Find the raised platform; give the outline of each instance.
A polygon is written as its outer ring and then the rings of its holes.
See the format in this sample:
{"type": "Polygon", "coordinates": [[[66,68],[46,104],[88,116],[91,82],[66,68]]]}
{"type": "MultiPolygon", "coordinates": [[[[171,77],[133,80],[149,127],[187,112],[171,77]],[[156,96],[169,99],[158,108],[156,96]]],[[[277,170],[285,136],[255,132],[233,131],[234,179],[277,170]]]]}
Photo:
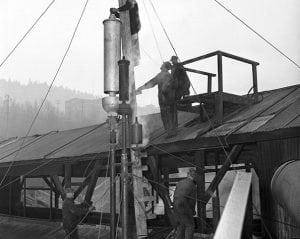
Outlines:
{"type": "MultiPolygon", "coordinates": [[[[195,95],[187,96],[177,102],[177,109],[180,111],[190,112],[194,113],[198,113],[201,115],[206,114],[210,117],[216,114],[216,108],[220,100],[218,92],[213,92],[211,93],[207,93],[195,95]],[[202,105],[204,107],[201,107],[201,103],[202,105]]],[[[224,115],[232,112],[237,109],[241,107],[250,105],[255,101],[249,97],[245,96],[241,96],[229,93],[224,92],[222,93],[223,109],[223,113],[224,115]]]]}

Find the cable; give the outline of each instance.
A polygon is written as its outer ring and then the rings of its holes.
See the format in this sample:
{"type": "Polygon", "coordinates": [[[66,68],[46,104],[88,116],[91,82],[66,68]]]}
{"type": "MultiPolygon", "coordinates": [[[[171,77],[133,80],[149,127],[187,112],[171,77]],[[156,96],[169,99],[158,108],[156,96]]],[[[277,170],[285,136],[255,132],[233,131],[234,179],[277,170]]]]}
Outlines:
{"type": "Polygon", "coordinates": [[[300,69],[300,65],[297,63],[292,59],[284,53],[277,47],[272,43],[269,41],[259,33],[253,28],[250,26],[244,21],[230,10],[218,1],[216,0],[212,0],[214,1],[220,6],[224,9],[235,18],[245,26],[251,31],[257,35],[260,38],[264,41],[270,46],[287,59],[297,67],[300,69]]]}
{"type": "Polygon", "coordinates": [[[35,21],[33,24],[27,31],[23,36],[18,42],[15,46],[10,52],[4,59],[1,63],[0,65],[0,69],[7,60],[13,53],[16,49],[21,43],[30,32],[35,26],[48,10],[52,5],[55,1],[56,0],[53,0],[46,8],[42,13],[35,21]]]}
{"type": "Polygon", "coordinates": [[[156,16],[157,17],[162,28],[172,48],[176,56],[178,57],[178,55],[169,37],[167,32],[166,31],[165,27],[163,25],[157,12],[151,0],[149,0],[150,3],[156,16]]]}
{"type": "MultiPolygon", "coordinates": [[[[84,13],[89,0],[87,0],[82,11],[71,38],[67,48],[64,54],[57,70],[48,89],[36,114],[30,125],[28,130],[23,140],[19,150],[16,152],[21,152],[20,151],[26,138],[29,134],[45,102],[53,85],[60,70],[69,51],[73,41],[78,28],[84,13]]],[[[14,159],[9,166],[5,174],[3,175],[5,175],[2,180],[0,186],[6,177],[7,175],[14,163],[14,159]]],[[[18,153],[15,155],[17,156],[18,154],[18,153]]],[[[47,10],[49,8],[48,6],[47,10]]],[[[1,186],[0,190],[2,188],[1,186]]]]}
{"type": "Polygon", "coordinates": [[[153,36],[155,40],[158,51],[162,62],[163,62],[163,59],[161,51],[159,46],[158,41],[153,28],[152,23],[150,19],[150,17],[145,3],[144,0],[143,1],[143,2],[146,12],[148,18],[148,22],[149,21],[153,36]]]}

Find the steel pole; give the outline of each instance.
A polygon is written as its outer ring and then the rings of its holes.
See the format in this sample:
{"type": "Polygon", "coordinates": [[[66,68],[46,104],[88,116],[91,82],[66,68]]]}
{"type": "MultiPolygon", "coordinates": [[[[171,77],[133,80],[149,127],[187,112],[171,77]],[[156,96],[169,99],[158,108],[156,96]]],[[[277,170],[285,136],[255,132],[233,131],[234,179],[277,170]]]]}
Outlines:
{"type": "Polygon", "coordinates": [[[127,239],[128,237],[128,188],[127,184],[128,172],[128,168],[127,147],[127,142],[126,144],[127,138],[126,140],[127,136],[126,134],[127,130],[127,116],[126,114],[122,114],[122,147],[121,166],[122,170],[121,174],[122,180],[122,239],[127,239]]]}
{"type": "Polygon", "coordinates": [[[116,185],[115,178],[116,174],[115,169],[115,155],[116,135],[116,131],[114,130],[112,125],[114,121],[110,117],[110,237],[111,239],[115,239],[116,231],[116,224],[115,226],[116,220],[116,185]]]}

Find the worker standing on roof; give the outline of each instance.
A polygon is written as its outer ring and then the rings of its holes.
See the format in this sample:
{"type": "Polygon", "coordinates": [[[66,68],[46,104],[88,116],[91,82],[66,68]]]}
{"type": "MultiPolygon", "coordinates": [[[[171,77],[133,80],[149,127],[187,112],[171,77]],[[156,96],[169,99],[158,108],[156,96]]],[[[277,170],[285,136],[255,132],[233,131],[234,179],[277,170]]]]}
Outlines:
{"type": "Polygon", "coordinates": [[[174,203],[173,201],[174,208],[174,212],[177,217],[179,222],[179,226],[177,228],[176,239],[192,239],[193,237],[194,229],[195,225],[193,216],[195,215],[196,191],[196,181],[195,183],[196,175],[196,170],[192,167],[187,174],[187,178],[182,180],[177,183],[176,188],[174,194],[174,203]]]}
{"type": "Polygon", "coordinates": [[[190,94],[189,87],[190,89],[190,81],[188,76],[184,68],[178,61],[178,57],[176,56],[172,56],[170,60],[172,63],[171,74],[174,79],[178,82],[178,86],[175,93],[176,100],[180,100],[183,96],[186,96],[190,94]]]}
{"type": "Polygon", "coordinates": [[[118,8],[111,8],[110,11],[113,15],[114,13],[117,18],[120,18],[119,12],[121,12],[129,10],[130,26],[131,35],[132,41],[133,61],[133,65],[136,66],[139,64],[140,56],[140,52],[138,36],[138,32],[139,32],[141,28],[141,24],[139,16],[139,9],[136,0],[127,0],[125,4],[122,6],[118,8]]]}
{"type": "Polygon", "coordinates": [[[162,120],[164,127],[170,137],[175,134],[174,133],[177,127],[177,112],[175,96],[175,89],[177,88],[177,84],[174,80],[169,72],[171,68],[171,64],[169,62],[165,62],[160,67],[161,71],[153,78],[142,86],[136,90],[136,94],[140,94],[142,90],[148,89],[158,85],[158,96],[161,115],[162,120]]]}
{"type": "Polygon", "coordinates": [[[66,235],[65,239],[79,239],[77,226],[78,225],[82,217],[95,208],[92,205],[88,208],[80,208],[79,205],[75,205],[74,202],[74,194],[71,188],[66,188],[65,193],[66,191],[66,197],[63,202],[62,208],[63,226],[66,235]]]}

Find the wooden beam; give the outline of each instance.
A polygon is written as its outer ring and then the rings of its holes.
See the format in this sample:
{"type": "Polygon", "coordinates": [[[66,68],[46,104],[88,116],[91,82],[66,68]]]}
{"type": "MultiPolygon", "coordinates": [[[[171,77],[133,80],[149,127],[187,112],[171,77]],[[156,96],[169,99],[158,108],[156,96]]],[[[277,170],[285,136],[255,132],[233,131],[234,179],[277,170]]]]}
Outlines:
{"type": "Polygon", "coordinates": [[[94,168],[87,176],[82,183],[81,182],[79,186],[74,193],[74,199],[76,199],[86,186],[89,185],[90,181],[91,181],[91,177],[96,170],[99,170],[96,168],[94,168]]]}
{"type": "Polygon", "coordinates": [[[235,179],[234,183],[227,201],[220,221],[213,239],[223,239],[227,238],[236,239],[240,239],[242,235],[242,232],[244,221],[248,200],[249,193],[251,184],[252,173],[238,172],[237,171],[237,175],[235,179]]]}
{"type": "Polygon", "coordinates": [[[66,196],[65,191],[62,185],[62,184],[59,179],[58,175],[52,175],[51,177],[56,188],[60,195],[62,199],[63,200],[64,200],[66,196]]]}
{"type": "Polygon", "coordinates": [[[225,175],[230,166],[237,160],[240,153],[243,147],[243,145],[235,145],[231,150],[221,169],[218,171],[217,175],[216,175],[206,191],[206,194],[204,198],[204,201],[207,203],[212,196],[213,196],[214,192],[225,175]]]}
{"type": "Polygon", "coordinates": [[[197,70],[189,68],[185,68],[184,66],[185,71],[191,72],[199,74],[204,75],[211,77],[215,77],[216,75],[216,74],[208,72],[197,70]]]}
{"type": "Polygon", "coordinates": [[[100,169],[100,160],[96,160],[95,165],[94,164],[95,171],[92,173],[90,181],[88,185],[88,187],[85,196],[84,202],[90,205],[92,204],[91,199],[93,195],[95,187],[97,183],[98,178],[100,169]]]}
{"type": "Polygon", "coordinates": [[[182,63],[181,61],[181,65],[184,65],[192,63],[198,61],[208,58],[209,58],[218,54],[219,51],[214,51],[216,52],[212,52],[198,57],[183,61],[182,63]]]}

